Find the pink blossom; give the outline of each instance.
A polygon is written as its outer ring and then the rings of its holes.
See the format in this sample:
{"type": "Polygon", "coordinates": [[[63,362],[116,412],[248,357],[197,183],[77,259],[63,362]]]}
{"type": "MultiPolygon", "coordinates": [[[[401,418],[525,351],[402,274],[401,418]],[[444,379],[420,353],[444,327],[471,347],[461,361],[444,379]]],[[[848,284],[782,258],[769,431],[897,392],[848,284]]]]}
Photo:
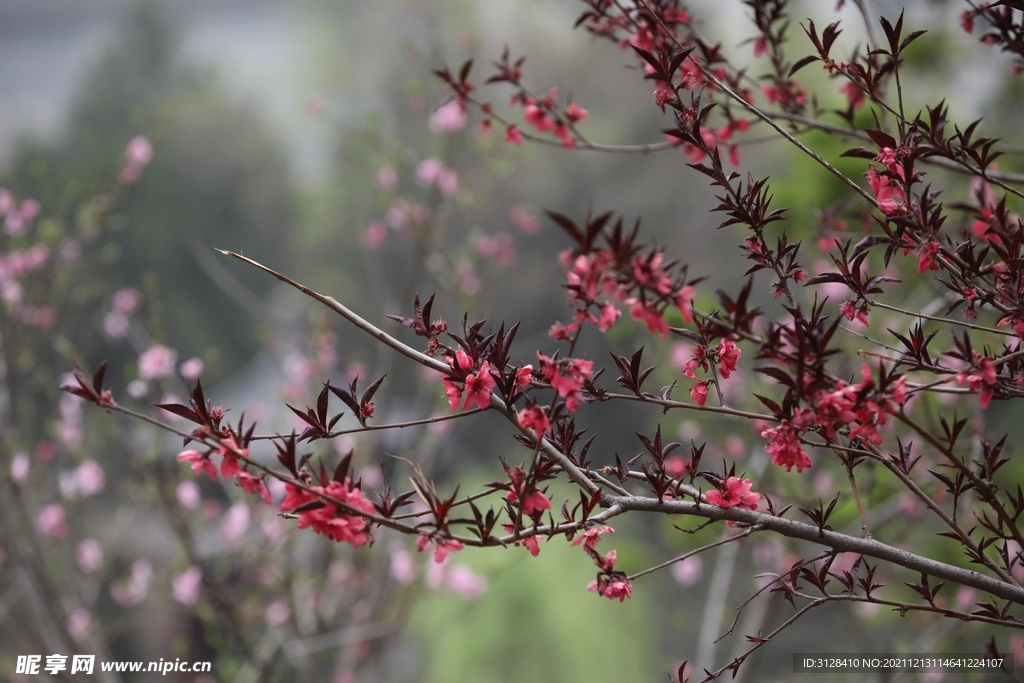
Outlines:
{"type": "Polygon", "coordinates": [[[785,466],[788,473],[795,464],[799,472],[813,464],[798,439],[799,433],[790,420],[784,420],[778,427],[766,428],[761,432],[761,437],[769,439],[769,444],[765,446],[765,451],[770,454],[772,462],[780,466],[785,466]]]}
{"type": "Polygon", "coordinates": [[[708,503],[724,508],[736,506],[751,510],[755,510],[761,497],[759,493],[751,492],[752,481],[733,476],[724,481],[724,489],[709,491],[706,495],[708,503]]]}
{"type": "Polygon", "coordinates": [[[690,400],[700,406],[705,406],[708,394],[708,381],[701,381],[692,386],[690,390],[690,400]]]}
{"type": "Polygon", "coordinates": [[[203,573],[201,568],[196,565],[191,565],[183,572],[172,579],[172,594],[175,600],[186,607],[190,607],[196,604],[199,600],[203,573]]]}
{"type": "Polygon", "coordinates": [[[105,487],[105,477],[103,468],[93,460],[84,460],[75,471],[75,475],[78,492],[83,496],[90,496],[99,493],[105,487]]]}
{"type": "Polygon", "coordinates": [[[132,288],[122,288],[113,295],[112,304],[113,310],[126,316],[132,315],[137,309],[141,301],[141,296],[138,291],[132,288]]]}
{"type": "Polygon", "coordinates": [[[401,585],[408,585],[412,583],[416,575],[416,568],[412,556],[401,543],[393,543],[390,547],[390,575],[401,585]]]}
{"type": "Polygon", "coordinates": [[[204,369],[204,365],[203,360],[197,357],[193,357],[182,363],[179,368],[179,372],[184,379],[190,380],[194,380],[200,377],[204,369]]]}
{"type": "Polygon", "coordinates": [[[917,269],[920,274],[928,270],[938,270],[939,266],[936,262],[940,249],[940,244],[933,240],[922,243],[918,248],[919,258],[917,269]]]}
{"type": "Polygon", "coordinates": [[[130,141],[125,152],[125,162],[121,170],[120,178],[123,183],[130,184],[137,182],[141,175],[142,170],[150,163],[154,151],[147,137],[137,136],[130,141]]]}
{"type": "Polygon", "coordinates": [[[17,483],[25,481],[29,473],[30,467],[30,460],[27,454],[23,452],[18,452],[11,458],[10,469],[10,475],[12,480],[17,483]]]}
{"type": "Polygon", "coordinates": [[[648,304],[637,299],[626,302],[631,304],[630,315],[636,320],[640,320],[644,321],[651,332],[659,333],[662,339],[666,338],[669,331],[669,327],[662,314],[648,304]]]}
{"type": "Polygon", "coordinates": [[[532,104],[525,107],[524,112],[524,120],[531,125],[535,127],[538,131],[543,132],[554,130],[555,124],[539,106],[532,104]]]}
{"type": "Polygon", "coordinates": [[[41,508],[37,516],[37,526],[42,533],[55,539],[62,540],[66,537],[68,530],[64,509],[60,504],[52,503],[41,508]]]}
{"type": "Polygon", "coordinates": [[[220,535],[223,542],[230,547],[236,547],[240,542],[242,538],[249,526],[250,520],[250,511],[248,505],[242,502],[237,502],[230,507],[225,514],[221,522],[220,529],[220,535]]]}
{"type": "Polygon", "coordinates": [[[762,34],[756,37],[753,44],[754,48],[754,57],[761,57],[769,54],[770,50],[770,47],[766,36],[762,34]]]}
{"type": "Polygon", "coordinates": [[[436,184],[442,196],[449,197],[455,194],[458,190],[460,184],[458,174],[453,170],[444,168],[437,177],[436,184]]]}
{"type": "Polygon", "coordinates": [[[462,409],[469,409],[475,406],[485,410],[490,405],[491,390],[497,385],[490,373],[490,366],[488,361],[484,361],[477,373],[468,375],[465,381],[466,398],[462,409]]]}
{"type": "Polygon", "coordinates": [[[139,367],[139,378],[144,379],[158,379],[173,376],[177,356],[177,352],[163,345],[155,344],[140,355],[138,363],[139,367]]]}
{"type": "Polygon", "coordinates": [[[567,119],[574,123],[586,119],[588,115],[588,111],[584,108],[580,107],[576,102],[572,102],[566,107],[565,114],[567,119]]]}
{"type": "Polygon", "coordinates": [[[614,533],[614,529],[609,526],[599,526],[597,527],[591,527],[582,533],[576,536],[571,545],[575,547],[582,543],[586,548],[594,549],[599,540],[602,535],[610,533],[614,533]]]}
{"type": "Polygon", "coordinates": [[[446,539],[438,542],[433,556],[434,562],[438,564],[444,563],[452,552],[456,552],[461,550],[465,547],[462,542],[452,539],[446,539]]]}
{"type": "Polygon", "coordinates": [[[153,572],[151,564],[146,560],[136,560],[132,565],[130,574],[126,581],[111,586],[111,595],[117,604],[128,605],[137,605],[144,601],[148,594],[153,572]]]}
{"type": "Polygon", "coordinates": [[[727,339],[722,339],[719,345],[718,350],[720,363],[719,372],[723,378],[728,378],[730,374],[736,371],[737,366],[737,362],[741,355],[741,349],[733,342],[727,339]]]}
{"type": "Polygon", "coordinates": [[[370,223],[363,235],[361,240],[363,245],[370,250],[377,250],[387,239],[387,224],[383,221],[377,220],[370,223]]]}
{"type": "Polygon", "coordinates": [[[695,288],[692,286],[684,286],[680,291],[676,302],[681,312],[684,322],[689,323],[693,322],[693,312],[692,305],[695,294],[695,288]]]}
{"type": "Polygon", "coordinates": [[[200,491],[198,486],[194,481],[188,480],[180,483],[176,489],[176,497],[179,504],[186,509],[195,509],[198,505],[201,499],[200,491]]]}
{"type": "Polygon", "coordinates": [[[624,577],[608,579],[603,577],[589,582],[587,589],[591,592],[596,592],[604,597],[622,602],[631,596],[631,583],[624,577]]]}
{"type": "Polygon", "coordinates": [[[598,324],[599,331],[604,332],[611,328],[615,322],[621,315],[621,311],[610,302],[605,302],[601,307],[601,312],[598,324]]]}
{"type": "Polygon", "coordinates": [[[432,132],[441,134],[450,133],[460,130],[465,126],[467,117],[464,105],[456,99],[452,99],[434,110],[429,119],[429,128],[432,132]]]}
{"type": "Polygon", "coordinates": [[[86,538],[79,543],[76,550],[76,559],[79,566],[83,572],[90,573],[95,571],[101,567],[103,562],[103,549],[99,542],[91,538],[86,538]]]}
{"type": "Polygon", "coordinates": [[[287,603],[282,600],[277,600],[268,605],[264,613],[264,619],[267,625],[271,627],[277,627],[286,623],[291,618],[291,609],[287,603]]]}
{"type": "Polygon", "coordinates": [[[70,636],[77,642],[83,642],[87,638],[92,627],[92,613],[83,608],[79,608],[70,613],[65,622],[65,626],[70,636]]]}
{"type": "Polygon", "coordinates": [[[516,124],[510,124],[506,129],[505,138],[505,142],[511,144],[518,146],[522,145],[524,139],[522,133],[516,124]]]}
{"type": "Polygon", "coordinates": [[[427,186],[437,183],[440,176],[444,170],[444,166],[440,160],[434,157],[430,157],[420,162],[417,167],[416,172],[417,179],[420,183],[427,186]]]}
{"type": "Polygon", "coordinates": [[[545,407],[535,405],[527,408],[519,412],[517,419],[519,424],[522,429],[533,429],[539,438],[543,436],[551,429],[550,421],[547,416],[545,407]]]}
{"type": "Polygon", "coordinates": [[[533,369],[532,365],[526,365],[516,371],[516,385],[521,388],[528,386],[532,380],[533,376],[533,369]]]}
{"type": "Polygon", "coordinates": [[[530,235],[535,234],[540,230],[540,222],[536,216],[529,212],[525,206],[517,204],[511,207],[508,215],[509,219],[522,233],[530,235]]]}
{"type": "Polygon", "coordinates": [[[477,574],[468,566],[464,564],[454,564],[448,568],[445,578],[445,585],[454,592],[466,599],[471,600],[475,599],[487,590],[488,584],[486,578],[477,574]]]}
{"type": "Polygon", "coordinates": [[[129,328],[129,318],[123,314],[113,310],[104,317],[104,332],[106,336],[112,339],[119,339],[123,338],[127,335],[129,328]]]}
{"type": "Polygon", "coordinates": [[[192,449],[188,449],[178,454],[177,458],[178,462],[188,462],[196,475],[203,471],[212,479],[216,480],[217,476],[217,471],[215,466],[211,460],[208,453],[201,453],[192,449]]]}
{"type": "Polygon", "coordinates": [[[689,586],[694,584],[701,578],[703,569],[703,563],[700,556],[691,556],[673,565],[671,572],[676,581],[684,586],[689,586]]]}
{"type": "Polygon", "coordinates": [[[383,189],[388,190],[394,189],[397,185],[398,181],[398,173],[394,166],[387,164],[378,169],[377,176],[378,185],[383,189]]]}
{"type": "MultiPolygon", "coordinates": [[[[344,511],[335,503],[329,500],[322,500],[323,506],[308,510],[299,513],[298,529],[312,527],[315,532],[337,542],[346,542],[355,547],[372,542],[368,522],[364,517],[344,511]]],[[[368,515],[374,512],[373,504],[366,498],[361,490],[353,486],[347,477],[342,481],[332,481],[326,487],[312,486],[314,493],[319,493],[345,504],[349,508],[368,515]]],[[[318,500],[317,496],[287,484],[288,494],[281,505],[282,511],[292,511],[308,502],[318,500]]]]}

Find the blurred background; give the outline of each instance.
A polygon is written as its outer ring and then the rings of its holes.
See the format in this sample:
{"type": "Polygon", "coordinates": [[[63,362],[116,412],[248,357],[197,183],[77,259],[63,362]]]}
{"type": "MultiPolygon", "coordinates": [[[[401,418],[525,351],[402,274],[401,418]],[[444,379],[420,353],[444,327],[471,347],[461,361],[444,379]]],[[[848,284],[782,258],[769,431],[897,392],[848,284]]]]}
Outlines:
{"type": "MultiPolygon", "coordinates": [[[[474,58],[478,84],[506,44],[526,61],[526,81],[535,93],[556,86],[591,111],[584,130],[595,141],[623,144],[657,142],[666,121],[624,53],[570,29],[583,4],[534,0],[385,0],[357,4],[310,0],[0,0],[0,182],[21,222],[0,236],[3,255],[0,390],[0,677],[13,681],[17,655],[92,653],[100,659],[213,661],[212,675],[168,674],[166,681],[664,681],[683,659],[714,669],[748,646],[740,637],[715,643],[761,572],[782,571],[803,551],[771,538],[730,545],[642,579],[626,604],[611,603],[585,591],[594,565],[578,548],[550,541],[534,559],[523,548],[459,553],[442,566],[384,530],[371,549],[340,548],[273,515],[273,510],[174,461],[182,443],[143,424],[103,414],[56,390],[77,362],[89,375],[104,360],[117,401],[140,409],[184,398],[200,375],[207,396],[268,434],[298,427],[284,405],[311,406],[323,384],[388,377],[376,398],[380,423],[446,412],[440,384],[265,275],[220,256],[213,247],[237,250],[336,298],[403,339],[386,314],[410,315],[414,296],[436,294],[435,312],[457,328],[462,315],[520,326],[519,352],[554,348],[546,330],[568,316],[555,254],[569,243],[543,215],[545,208],[577,218],[613,208],[709,282],[701,305],[710,308],[715,287],[736,291],[744,269],[737,232],[717,230],[712,197],[681,154],[617,155],[504,143],[500,129],[489,136],[444,106],[446,92],[431,70],[474,58]]],[[[351,449],[365,488],[406,490],[413,462],[447,492],[501,479],[497,454],[514,464],[527,456],[500,421],[488,416],[381,435],[354,435],[306,448],[331,465],[351,449]]],[[[958,3],[921,0],[908,7],[908,20],[930,26],[935,38],[914,52],[915,101],[933,103],[950,91],[958,121],[984,115],[994,129],[1011,125],[1020,87],[1007,78],[1008,67],[957,31],[958,3]]],[[[794,651],[891,652],[894,641],[915,652],[975,651],[991,631],[835,606],[801,622],[739,674],[749,680],[786,680],[794,651]]],[[[595,405],[582,420],[601,429],[594,458],[599,465],[638,452],[637,430],[707,443],[709,465],[726,458],[801,503],[831,497],[839,482],[822,467],[808,492],[771,470],[753,428],[595,405]]],[[[812,238],[843,189],[761,133],[740,149],[744,168],[771,174],[777,203],[790,208],[794,236],[812,238]]],[[[668,519],[626,519],[609,540],[626,571],[636,571],[722,537],[722,528],[682,535],[668,519]]],[[[654,342],[642,326],[624,319],[606,339],[585,339],[581,354],[595,359],[646,347],[664,385],[677,378],[687,348],[654,342]]],[[[708,36],[722,40],[740,62],[753,61],[742,3],[692,3],[708,36]]],[[[912,530],[917,509],[879,482],[876,497],[890,539],[912,530]]],[[[739,632],[756,633],[785,602],[776,595],[746,610],[739,632]]],[[[829,7],[794,2],[793,17],[827,23],[829,7]]],[[[845,51],[864,38],[855,10],[846,7],[845,51]]],[[[823,107],[838,107],[842,95],[810,72],[822,87],[823,107]]],[[[145,681],[145,675],[96,674],[106,681],[145,681]]],[[[811,141],[832,153],[843,145],[819,135],[811,141]]],[[[878,2],[871,11],[895,14],[899,4],[878,2]]],[[[755,295],[774,315],[778,302],[755,295]]],[[[997,406],[988,419],[1010,422],[997,406]]]]}

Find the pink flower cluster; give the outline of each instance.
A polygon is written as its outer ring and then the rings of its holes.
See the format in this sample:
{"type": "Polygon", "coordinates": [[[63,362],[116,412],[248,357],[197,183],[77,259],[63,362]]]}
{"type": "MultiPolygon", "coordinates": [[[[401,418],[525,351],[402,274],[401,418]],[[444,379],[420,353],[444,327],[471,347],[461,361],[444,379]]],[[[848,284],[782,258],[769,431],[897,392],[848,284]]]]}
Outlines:
{"type": "Polygon", "coordinates": [[[510,483],[510,489],[506,496],[506,500],[514,505],[520,504],[523,515],[538,521],[545,510],[551,510],[551,501],[545,493],[537,490],[534,484],[527,482],[526,473],[520,468],[516,467],[509,471],[510,483]]]}
{"type": "Polygon", "coordinates": [[[850,427],[849,438],[860,438],[877,445],[884,441],[878,430],[887,423],[887,416],[895,414],[907,399],[905,377],[899,377],[885,393],[877,388],[868,364],[861,366],[862,381],[854,384],[839,381],[831,390],[818,392],[809,400],[810,406],[799,409],[792,420],[783,420],[778,426],[762,429],[761,436],[770,440],[765,448],[774,463],[789,470],[795,465],[799,472],[813,464],[800,442],[801,434],[814,429],[827,438],[834,436],[840,428],[850,427]]]}
{"type": "Polygon", "coordinates": [[[360,489],[353,486],[348,477],[341,481],[333,481],[325,486],[309,486],[307,491],[291,484],[286,485],[286,496],[280,507],[283,512],[297,511],[299,518],[297,528],[302,529],[311,527],[315,532],[335,541],[346,542],[355,547],[373,542],[367,519],[348,510],[369,514],[374,512],[373,504],[366,498],[360,489]]]}
{"type": "Polygon", "coordinates": [[[561,397],[565,399],[566,407],[570,412],[575,412],[579,409],[582,399],[582,391],[584,384],[593,377],[593,361],[581,359],[564,359],[556,360],[538,353],[541,375],[561,397]]]}
{"type": "Polygon", "coordinates": [[[987,409],[993,396],[993,392],[997,379],[997,372],[991,356],[982,357],[977,350],[973,350],[971,367],[956,374],[956,380],[959,386],[967,385],[970,391],[978,393],[982,409],[987,409]]]}
{"type": "Polygon", "coordinates": [[[752,481],[732,476],[723,482],[718,489],[710,491],[706,494],[707,502],[718,507],[727,508],[736,506],[751,510],[756,510],[761,497],[759,493],[751,492],[752,481]]]}
{"type": "Polygon", "coordinates": [[[133,184],[139,180],[142,172],[152,159],[153,151],[150,141],[145,136],[137,136],[130,141],[125,152],[125,158],[120,175],[121,181],[126,184],[133,184]]]}
{"type": "Polygon", "coordinates": [[[20,203],[16,201],[12,193],[4,188],[0,188],[0,218],[3,218],[5,231],[8,235],[15,236],[23,235],[27,230],[33,219],[38,215],[41,208],[37,200],[29,198],[23,199],[20,203]]]}
{"type": "MultiPolygon", "coordinates": [[[[694,379],[698,379],[694,371],[699,368],[706,372],[710,369],[711,364],[717,362],[718,372],[723,379],[727,379],[731,374],[737,370],[737,363],[742,354],[741,350],[735,342],[723,338],[716,349],[710,350],[703,345],[695,345],[691,351],[691,358],[685,362],[682,369],[684,376],[694,379]]],[[[701,406],[705,405],[708,393],[707,388],[711,380],[697,381],[690,391],[691,400],[701,406]]]]}
{"type": "Polygon", "coordinates": [[[475,362],[460,348],[454,356],[448,355],[445,359],[454,372],[450,375],[445,375],[442,380],[451,411],[455,411],[458,407],[465,390],[465,401],[462,409],[469,409],[473,407],[484,409],[489,408],[491,391],[497,384],[491,375],[489,361],[483,361],[476,372],[471,372],[475,362]]]}
{"type": "MultiPolygon", "coordinates": [[[[522,91],[512,95],[510,105],[521,104],[524,108],[523,115],[525,122],[541,133],[553,133],[568,148],[573,148],[576,142],[572,134],[570,125],[583,120],[588,116],[588,111],[571,101],[560,115],[556,110],[558,88],[552,87],[544,97],[536,98],[522,91]]],[[[522,144],[522,132],[513,124],[506,129],[506,141],[512,144],[522,144]]]]}

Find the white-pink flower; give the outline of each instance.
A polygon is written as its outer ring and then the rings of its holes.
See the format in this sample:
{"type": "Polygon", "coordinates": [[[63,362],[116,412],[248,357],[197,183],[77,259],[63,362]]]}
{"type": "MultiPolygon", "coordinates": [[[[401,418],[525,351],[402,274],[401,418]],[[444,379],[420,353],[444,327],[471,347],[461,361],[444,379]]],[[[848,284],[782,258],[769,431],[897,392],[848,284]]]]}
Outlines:
{"type": "Polygon", "coordinates": [[[480,596],[488,587],[488,581],[484,577],[477,574],[466,564],[454,564],[448,568],[445,579],[445,583],[447,587],[464,598],[471,600],[480,596]]]}
{"type": "Polygon", "coordinates": [[[78,545],[76,551],[76,559],[79,566],[83,572],[90,573],[95,571],[101,567],[103,562],[103,549],[99,542],[92,538],[88,538],[81,541],[78,545]]]}
{"type": "Polygon", "coordinates": [[[144,379],[157,379],[169,377],[173,375],[177,358],[177,352],[162,344],[155,344],[139,356],[139,378],[144,379]]]}
{"type": "Polygon", "coordinates": [[[13,481],[20,483],[27,478],[30,468],[30,460],[27,454],[23,452],[18,452],[13,457],[10,464],[10,475],[13,481]]]}
{"type": "Polygon", "coordinates": [[[453,195],[458,191],[460,184],[458,174],[453,170],[444,167],[438,176],[436,181],[438,189],[444,197],[449,197],[453,195]]]}
{"type": "Polygon", "coordinates": [[[397,186],[398,180],[398,173],[394,166],[388,164],[381,167],[377,173],[377,178],[380,188],[388,190],[393,189],[397,186]]]}
{"type": "Polygon", "coordinates": [[[126,316],[132,315],[137,309],[141,301],[141,296],[138,291],[129,287],[118,290],[113,296],[112,305],[113,310],[126,316]]]}
{"type": "Polygon", "coordinates": [[[429,186],[437,182],[441,174],[445,169],[441,161],[433,156],[420,162],[417,167],[416,172],[417,179],[421,184],[429,186]]]}
{"type": "Polygon", "coordinates": [[[172,593],[175,600],[181,604],[187,606],[193,606],[198,602],[202,583],[202,571],[200,567],[192,565],[172,580],[172,593]]]}
{"type": "Polygon", "coordinates": [[[454,132],[463,128],[466,124],[467,115],[463,105],[456,100],[452,99],[435,109],[431,115],[429,121],[429,128],[432,132],[441,134],[454,132]]]}
{"type": "Polygon", "coordinates": [[[76,470],[77,488],[79,493],[83,496],[90,496],[99,493],[105,487],[105,474],[103,469],[99,464],[92,460],[85,460],[76,470]]]}
{"type": "Polygon", "coordinates": [[[179,371],[182,377],[188,380],[194,380],[200,377],[204,369],[204,365],[203,360],[197,357],[193,357],[183,362],[179,368],[179,371]]]}
{"type": "Polygon", "coordinates": [[[75,641],[80,642],[84,641],[90,632],[92,624],[92,616],[90,612],[83,608],[79,608],[70,614],[65,621],[65,625],[69,634],[75,641]]]}
{"type": "Polygon", "coordinates": [[[280,626],[287,622],[291,615],[291,609],[286,602],[279,600],[272,603],[266,608],[264,616],[266,622],[269,626],[274,627],[280,626]]]}
{"type": "Polygon", "coordinates": [[[237,546],[245,532],[248,528],[250,520],[250,513],[248,505],[242,502],[239,502],[232,505],[225,514],[221,522],[220,533],[222,539],[227,546],[237,546]]]}
{"type": "Polygon", "coordinates": [[[416,573],[416,566],[412,556],[401,543],[396,542],[390,546],[389,550],[390,558],[390,574],[400,585],[409,585],[415,579],[416,573]]]}
{"type": "Polygon", "coordinates": [[[192,480],[187,480],[180,483],[176,490],[176,496],[179,504],[186,509],[195,509],[199,504],[201,497],[198,485],[192,480]]]}
{"type": "Polygon", "coordinates": [[[42,533],[58,540],[62,540],[67,535],[68,529],[66,521],[64,508],[60,504],[52,503],[41,508],[37,516],[37,526],[42,533]]]}

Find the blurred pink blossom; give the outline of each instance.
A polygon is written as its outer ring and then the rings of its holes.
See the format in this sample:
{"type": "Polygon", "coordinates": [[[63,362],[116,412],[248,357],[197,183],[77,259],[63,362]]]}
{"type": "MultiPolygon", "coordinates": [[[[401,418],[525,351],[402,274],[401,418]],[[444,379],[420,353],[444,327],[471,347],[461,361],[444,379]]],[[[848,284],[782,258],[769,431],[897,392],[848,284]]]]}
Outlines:
{"type": "Polygon", "coordinates": [[[488,584],[486,578],[475,573],[467,564],[454,564],[448,570],[445,579],[445,585],[454,592],[469,600],[475,599],[487,590],[488,584]]]}
{"type": "Polygon", "coordinates": [[[362,236],[362,242],[365,247],[372,250],[378,249],[387,240],[387,225],[381,220],[372,221],[362,236]]]}
{"type": "Polygon", "coordinates": [[[291,615],[291,609],[287,603],[281,600],[272,603],[266,608],[264,616],[266,622],[269,626],[274,627],[280,626],[287,622],[291,615]]]}
{"type": "Polygon", "coordinates": [[[432,132],[442,134],[454,132],[463,128],[466,124],[467,115],[463,106],[457,100],[453,99],[435,109],[431,115],[429,121],[429,128],[432,132]]]}
{"type": "Polygon", "coordinates": [[[455,194],[458,190],[460,185],[459,176],[454,170],[445,168],[440,173],[436,179],[437,186],[442,196],[449,197],[455,194]]]}
{"type": "Polygon", "coordinates": [[[79,493],[83,496],[89,496],[94,495],[102,491],[105,485],[105,474],[103,468],[93,460],[89,459],[82,462],[76,470],[77,485],[79,493]]]}
{"type": "Polygon", "coordinates": [[[92,614],[87,610],[83,608],[78,608],[69,615],[65,621],[65,625],[70,636],[77,642],[82,642],[87,638],[92,626],[92,614]]]}
{"type": "Polygon", "coordinates": [[[398,173],[394,166],[387,164],[378,169],[377,176],[378,183],[381,188],[388,190],[394,189],[397,185],[398,181],[398,173]]]}
{"type": "Polygon", "coordinates": [[[144,601],[147,596],[153,573],[151,564],[146,560],[137,560],[132,564],[130,576],[124,581],[113,585],[110,590],[111,596],[119,605],[137,605],[144,601]]]}
{"type": "Polygon", "coordinates": [[[129,328],[129,320],[127,316],[117,311],[112,311],[106,315],[104,322],[104,332],[106,336],[112,339],[118,339],[123,338],[127,335],[129,328]]]}
{"type": "Polygon", "coordinates": [[[220,535],[225,544],[232,547],[237,546],[248,528],[250,521],[250,513],[248,505],[242,502],[237,502],[230,507],[225,514],[222,520],[220,528],[220,535]]]}
{"type": "Polygon", "coordinates": [[[401,585],[409,585],[415,579],[416,573],[416,567],[412,554],[408,552],[401,543],[396,542],[389,547],[390,561],[390,572],[392,577],[401,585]]]}
{"type": "Polygon", "coordinates": [[[172,593],[175,600],[181,604],[188,607],[195,605],[199,599],[203,573],[200,567],[193,565],[172,579],[172,593]]]}
{"type": "Polygon", "coordinates": [[[62,540],[66,537],[68,530],[64,509],[60,504],[52,503],[41,508],[37,516],[37,526],[42,533],[58,540],[62,540]]]}
{"type": "Polygon", "coordinates": [[[445,169],[441,161],[433,156],[420,162],[417,167],[416,174],[418,181],[422,184],[428,186],[437,183],[442,173],[445,169]]]}
{"type": "Polygon", "coordinates": [[[197,357],[193,357],[183,362],[179,368],[179,371],[182,377],[188,380],[194,380],[200,377],[204,369],[204,365],[203,360],[197,357]]]}
{"type": "Polygon", "coordinates": [[[161,344],[155,344],[139,356],[139,378],[144,379],[156,379],[169,377],[173,375],[177,356],[177,352],[161,344]]]}
{"type": "Polygon", "coordinates": [[[13,481],[20,483],[27,478],[30,468],[30,461],[28,455],[23,452],[17,452],[12,458],[10,465],[10,475],[13,481]]]}
{"type": "Polygon", "coordinates": [[[112,306],[113,310],[124,315],[129,316],[133,314],[137,309],[141,301],[141,296],[138,291],[129,287],[118,290],[113,296],[112,301],[112,306]]]}
{"type": "Polygon", "coordinates": [[[103,549],[99,542],[92,538],[88,538],[83,540],[78,544],[76,552],[76,559],[79,566],[84,572],[89,573],[94,572],[102,566],[103,558],[103,549]]]}
{"type": "Polygon", "coordinates": [[[186,509],[194,509],[199,505],[201,498],[199,487],[193,480],[187,480],[180,483],[176,490],[176,496],[179,504],[186,509]]]}
{"type": "Polygon", "coordinates": [[[540,226],[540,220],[535,216],[523,205],[515,205],[510,208],[508,216],[510,221],[523,233],[531,235],[539,232],[540,226]]]}
{"type": "Polygon", "coordinates": [[[6,215],[14,208],[14,199],[10,191],[4,188],[0,188],[0,215],[6,215]]]}
{"type": "Polygon", "coordinates": [[[672,565],[672,574],[676,581],[682,585],[689,586],[695,583],[701,578],[703,571],[703,563],[701,557],[696,555],[685,559],[672,565]]]}
{"type": "Polygon", "coordinates": [[[125,163],[121,170],[120,179],[126,184],[133,184],[140,178],[142,170],[152,161],[153,151],[150,141],[144,136],[137,136],[129,142],[125,152],[125,163]]]}

